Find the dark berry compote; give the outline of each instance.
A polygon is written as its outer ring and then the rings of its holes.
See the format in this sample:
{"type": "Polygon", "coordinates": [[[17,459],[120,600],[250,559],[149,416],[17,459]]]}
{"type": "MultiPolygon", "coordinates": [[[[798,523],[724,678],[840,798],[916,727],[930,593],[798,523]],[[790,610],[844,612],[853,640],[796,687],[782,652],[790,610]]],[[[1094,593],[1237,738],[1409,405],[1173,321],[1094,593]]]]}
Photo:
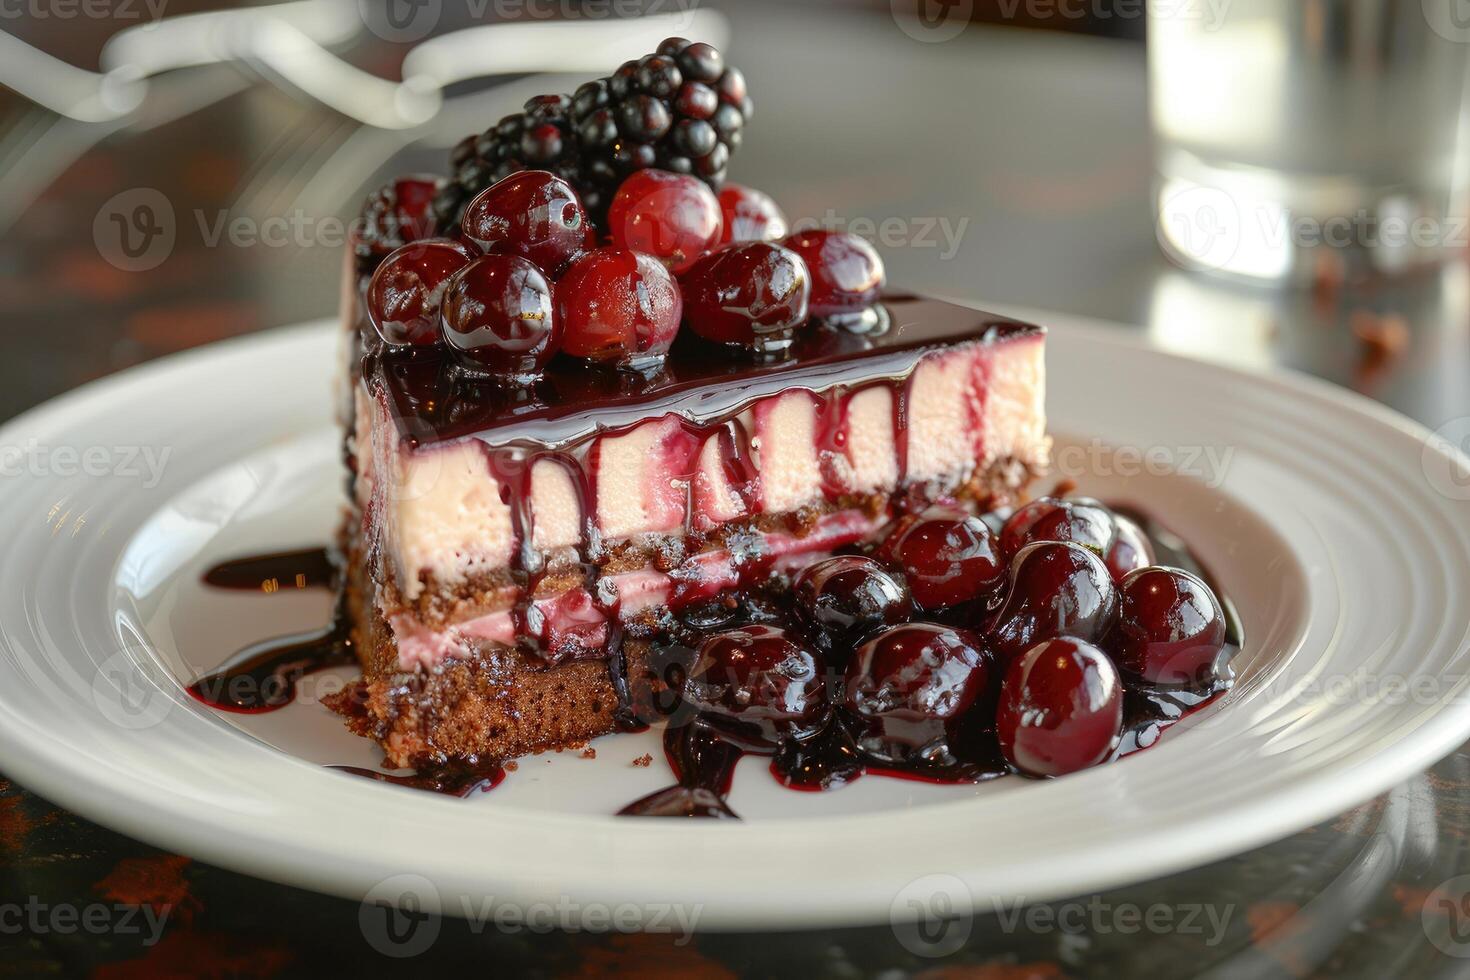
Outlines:
{"type": "Polygon", "coordinates": [[[972,516],[950,506],[901,517],[863,553],[841,554],[813,562],[786,585],[722,606],[717,617],[702,606],[683,617],[678,632],[690,655],[665,679],[683,699],[664,704],[666,754],[680,783],[624,808],[627,815],[734,816],[724,798],[743,754],[767,755],[775,778],[794,790],[834,789],[868,772],[936,782],[974,783],[1010,774],[1049,779],[1091,767],[1154,744],[1163,730],[1228,689],[1241,633],[1192,555],[1163,545],[1141,522],[1090,499],[1042,497],[1011,513],[972,516]]]}

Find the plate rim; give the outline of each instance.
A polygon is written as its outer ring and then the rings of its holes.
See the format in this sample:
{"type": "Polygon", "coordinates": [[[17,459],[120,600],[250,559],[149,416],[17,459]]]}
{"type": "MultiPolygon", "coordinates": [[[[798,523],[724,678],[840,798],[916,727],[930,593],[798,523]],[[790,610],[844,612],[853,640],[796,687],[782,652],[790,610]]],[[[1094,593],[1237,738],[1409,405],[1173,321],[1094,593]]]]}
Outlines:
{"type": "MultiPolygon", "coordinates": [[[[1470,733],[1470,700],[1460,699],[1437,708],[1410,736],[1412,752],[1399,740],[1391,767],[1380,764],[1354,781],[1340,779],[1336,767],[1293,786],[1285,798],[1258,799],[1190,824],[1191,835],[1202,835],[1207,844],[1175,848],[1170,858],[1153,853],[1141,872],[1080,874],[1075,878],[1075,893],[1191,868],[1275,840],[1332,816],[1401,782],[1454,750],[1470,733]]],[[[18,751],[7,752],[4,767],[11,778],[86,818],[157,846],[186,853],[241,873],[359,900],[363,894],[361,873],[324,874],[319,866],[292,862],[283,851],[274,861],[264,861],[247,846],[230,846],[241,838],[217,836],[218,824],[195,821],[170,798],[154,801],[141,792],[128,801],[98,795],[99,783],[70,777],[65,753],[48,754],[44,733],[19,730],[0,714],[0,725],[18,751]]],[[[1128,327],[1068,314],[1026,311],[1032,318],[1059,320],[1055,333],[1085,335],[1090,341],[1269,383],[1279,390],[1308,396],[1356,415],[1364,415],[1423,446],[1435,437],[1429,428],[1363,395],[1290,369],[1257,370],[1196,359],[1152,345],[1128,327]]],[[[0,444],[39,425],[59,426],[91,403],[202,360],[224,357],[242,347],[275,344],[288,346],[340,325],[328,317],[195,347],[98,379],[32,408],[0,426],[0,444]]],[[[793,928],[882,920],[871,897],[865,892],[825,913],[789,915],[758,909],[748,901],[720,907],[717,920],[701,928],[793,928]]],[[[760,832],[790,831],[807,823],[799,817],[761,820],[760,832]]],[[[676,824],[663,831],[673,837],[698,836],[702,828],[676,824]]],[[[1435,448],[1470,468],[1470,457],[1438,440],[1435,448]]],[[[311,763],[276,752],[284,762],[315,770],[311,763]]],[[[721,828],[739,835],[754,828],[721,828]]]]}

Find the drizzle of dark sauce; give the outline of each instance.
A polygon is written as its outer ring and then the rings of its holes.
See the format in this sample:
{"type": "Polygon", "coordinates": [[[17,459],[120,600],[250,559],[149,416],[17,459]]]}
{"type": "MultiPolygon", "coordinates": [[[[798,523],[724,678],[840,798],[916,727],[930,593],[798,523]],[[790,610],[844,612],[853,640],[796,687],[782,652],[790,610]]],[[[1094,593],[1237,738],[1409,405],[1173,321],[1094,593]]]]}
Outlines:
{"type": "Polygon", "coordinates": [[[623,629],[620,616],[615,609],[609,617],[608,655],[608,674],[617,702],[613,716],[616,731],[628,733],[646,731],[649,725],[639,717],[635,709],[628,671],[626,647],[623,641],[623,629]]]}
{"type": "Polygon", "coordinates": [[[695,720],[679,725],[672,725],[664,731],[664,745],[666,757],[678,781],[676,785],[644,797],[619,811],[619,815],[699,817],[739,819],[725,801],[731,786],[735,767],[744,753],[741,749],[720,736],[704,722],[695,720]]]}
{"type": "Polygon", "coordinates": [[[489,792],[502,782],[507,774],[499,764],[451,763],[425,772],[399,774],[345,765],[329,765],[325,768],[360,777],[413,789],[466,799],[478,793],[489,792]]]}
{"type": "Polygon", "coordinates": [[[761,751],[726,740],[714,729],[699,719],[665,728],[664,751],[679,783],[645,797],[618,811],[621,816],[735,816],[724,800],[732,781],[735,764],[746,754],[770,756],[770,771],[779,783],[792,790],[811,792],[835,790],[867,774],[938,784],[975,784],[1011,774],[992,732],[979,730],[966,737],[963,744],[951,746],[943,758],[880,762],[865,757],[840,713],[836,711],[822,731],[809,739],[784,741],[771,751],[761,751]]]}
{"type": "MultiPolygon", "coordinates": [[[[213,708],[239,713],[260,713],[280,709],[294,700],[299,679],[314,671],[356,663],[344,597],[339,588],[331,623],[322,629],[257,642],[238,652],[219,669],[194,681],[187,689],[190,695],[213,708]]],[[[297,588],[337,585],[336,562],[327,549],[309,549],[227,561],[208,570],[202,578],[207,584],[226,589],[260,589],[267,593],[277,592],[285,581],[297,588]]]]}
{"type": "Polygon", "coordinates": [[[331,588],[336,580],[336,566],[330,553],[325,548],[311,548],[242,558],[223,562],[204,572],[203,580],[206,584],[217,588],[272,593],[288,589],[331,588]]]}
{"type": "MultiPolygon", "coordinates": [[[[299,589],[325,587],[338,590],[331,623],[323,629],[263,641],[244,648],[215,671],[195,681],[187,690],[193,697],[214,708],[237,713],[264,713],[282,708],[294,701],[298,682],[307,674],[331,667],[356,664],[344,596],[339,584],[339,560],[328,548],[314,548],[254,556],[223,562],[204,572],[203,581],[213,587],[235,590],[260,590],[270,595],[288,588],[299,589]]],[[[505,779],[505,770],[499,765],[457,761],[418,772],[399,774],[345,765],[330,765],[325,768],[409,788],[462,798],[493,789],[505,779]]]]}
{"type": "MultiPolygon", "coordinates": [[[[654,646],[648,666],[664,683],[653,695],[631,679],[616,597],[596,603],[608,616],[608,674],[617,699],[615,722],[618,731],[645,731],[650,721],[667,720],[663,747],[677,783],[625,806],[619,815],[738,818],[726,801],[737,762],[746,754],[769,755],[771,772],[782,785],[798,791],[832,791],[868,773],[940,784],[973,784],[1011,774],[992,731],[976,728],[935,758],[897,762],[867,758],[838,710],[820,733],[803,741],[790,740],[764,752],[734,743],[698,717],[691,717],[677,695],[684,669],[702,634],[744,622],[778,622],[790,616],[789,597],[752,592],[735,602],[692,604],[671,627],[671,638],[654,646]]],[[[220,710],[247,713],[273,711],[293,701],[298,680],[316,670],[355,663],[343,594],[339,588],[332,623],[322,630],[268,640],[243,649],[221,668],[189,685],[189,694],[220,710]]],[[[1229,661],[1244,640],[1237,610],[1181,539],[1143,512],[1120,506],[1112,509],[1138,523],[1153,544],[1157,563],[1182,568],[1203,578],[1220,599],[1227,621],[1227,645],[1211,686],[1195,691],[1127,683],[1122,737],[1111,759],[1153,747],[1166,729],[1215,699],[1232,685],[1229,661]]],[[[337,565],[327,549],[311,549],[233,560],[206,571],[203,581],[220,588],[277,592],[285,581],[297,588],[338,586],[337,565]]],[[[328,766],[357,776],[462,798],[491,790],[506,777],[500,765],[459,762],[403,775],[349,766],[328,766]]]]}

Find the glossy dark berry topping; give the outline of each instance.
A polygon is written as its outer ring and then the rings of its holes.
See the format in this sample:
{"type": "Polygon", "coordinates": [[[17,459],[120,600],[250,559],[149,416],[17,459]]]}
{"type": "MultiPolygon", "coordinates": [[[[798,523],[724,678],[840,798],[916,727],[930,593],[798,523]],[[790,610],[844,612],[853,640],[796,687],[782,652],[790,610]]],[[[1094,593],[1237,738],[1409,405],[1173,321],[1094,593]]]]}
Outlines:
{"type": "Polygon", "coordinates": [[[491,254],[474,260],[452,279],[442,305],[442,331],[445,342],[469,366],[509,379],[524,380],[540,372],[557,350],[560,332],[553,308],[551,285],[536,264],[518,255],[491,254]]]}
{"type": "Polygon", "coordinates": [[[1099,502],[1085,498],[1069,499],[1042,496],[1019,508],[1007,521],[1001,533],[1001,549],[1008,556],[1013,556],[1028,544],[1040,541],[1070,541],[1087,548],[1102,557],[1108,554],[1116,535],[1113,515],[1099,502]]]}
{"type": "Polygon", "coordinates": [[[788,235],[788,222],[783,212],[770,196],[760,191],[734,183],[728,183],[720,191],[719,196],[724,222],[721,243],[744,241],[779,241],[788,235]]]}
{"type": "Polygon", "coordinates": [[[1006,597],[993,622],[989,638],[993,650],[1005,660],[1013,659],[1041,641],[1064,635],[1094,643],[1100,642],[1116,621],[1118,602],[1116,587],[1105,565],[1093,552],[1071,542],[1039,542],[1025,546],[1012,561],[1006,597]]]}
{"type": "Polygon", "coordinates": [[[1108,642],[1122,670],[1154,683],[1202,688],[1209,686],[1218,676],[1217,663],[1225,647],[1226,623],[1220,603],[1210,588],[1196,576],[1175,568],[1147,567],[1130,572],[1119,584],[1120,608],[1118,624],[1108,642]]]}
{"type": "Polygon", "coordinates": [[[784,247],[768,242],[746,242],[726,246],[699,259],[680,279],[687,325],[696,334],[711,341],[771,355],[790,346],[798,328],[806,323],[810,288],[808,270],[799,256],[784,247]]]}
{"type": "Polygon", "coordinates": [[[686,79],[697,82],[714,83],[719,81],[726,71],[721,53],[711,45],[701,41],[684,46],[678,54],[678,63],[686,79]]]}
{"type": "Polygon", "coordinates": [[[797,611],[802,618],[840,645],[859,638],[879,627],[896,625],[908,620],[913,612],[912,602],[903,582],[877,562],[863,556],[841,555],[814,562],[800,573],[794,584],[797,611]]]}
{"type": "Polygon", "coordinates": [[[1113,542],[1106,555],[1106,563],[1115,580],[1119,581],[1130,572],[1155,564],[1154,551],[1146,533],[1130,518],[1115,514],[1113,518],[1116,532],[1113,542]]]}
{"type": "Polygon", "coordinates": [[[707,185],[693,176],[662,170],[640,170],[628,178],[619,188],[609,209],[607,223],[613,244],[657,257],[674,273],[684,272],[719,241],[723,225],[719,201],[707,185]]]}
{"type": "Polygon", "coordinates": [[[573,131],[570,98],[559,95],[536,96],[524,103],[523,112],[506,116],[480,134],[466,137],[451,152],[452,177],[434,199],[433,209],[439,229],[446,233],[457,229],[465,206],[479,193],[513,173],[530,169],[551,171],[577,187],[582,179],[581,148],[573,131]]]}
{"type": "Polygon", "coordinates": [[[555,278],[577,257],[587,251],[594,234],[581,203],[572,187],[564,180],[548,172],[532,170],[514,174],[488,188],[471,201],[463,215],[462,234],[485,252],[520,255],[535,263],[548,277],[555,278]]]}
{"type": "Polygon", "coordinates": [[[725,64],[718,50],[707,44],[669,37],[653,54],[626,63],[610,76],[585,83],[571,96],[539,96],[526,103],[524,112],[508,116],[484,132],[461,141],[450,155],[454,176],[435,198],[434,211],[440,230],[456,229],[466,203],[486,187],[522,169],[547,169],[568,181],[577,191],[592,221],[601,226],[617,186],[632,172],[653,167],[696,176],[716,190],[722,185],[732,152],[738,148],[752,108],[743,75],[725,64]]]}
{"type": "Polygon", "coordinates": [[[875,249],[862,237],[846,232],[811,230],[789,235],[782,243],[804,257],[812,274],[812,292],[810,310],[813,316],[834,317],[861,312],[877,300],[885,280],[883,263],[875,249]]]}
{"type": "Polygon", "coordinates": [[[353,241],[356,254],[363,259],[381,258],[405,244],[428,237],[434,233],[433,201],[443,181],[431,176],[412,175],[396,178],[369,196],[365,203],[358,223],[354,229],[353,241]]]}
{"type": "Polygon", "coordinates": [[[612,246],[597,249],[575,260],[555,288],[556,311],[562,329],[562,349],[570,355],[615,366],[642,369],[655,365],[667,352],[678,332],[683,306],[679,287],[667,269],[652,256],[612,246]]]}
{"type": "Polygon", "coordinates": [[[919,754],[928,762],[942,763],[964,717],[984,695],[990,678],[991,659],[980,638],[969,631],[924,623],[912,623],[891,627],[860,646],[848,666],[845,677],[844,708],[856,720],[857,742],[864,754],[880,761],[902,763],[919,754]]]}
{"type": "Polygon", "coordinates": [[[1123,716],[1123,689],[1116,669],[1099,648],[1073,637],[1059,637],[1036,645],[1012,662],[1005,673],[995,725],[1002,750],[1009,762],[1023,773],[1039,777],[1060,776],[1105,762],[1117,743],[1123,716]]]}
{"type": "Polygon", "coordinates": [[[619,104],[615,119],[618,130],[639,143],[655,143],[668,133],[673,121],[673,115],[666,103],[651,95],[640,93],[619,104]]]}
{"type": "Polygon", "coordinates": [[[903,571],[916,604],[927,610],[936,610],[990,597],[1004,585],[1006,568],[993,533],[979,518],[966,515],[951,517],[925,517],[898,523],[880,550],[880,556],[903,571]]]}
{"type": "Polygon", "coordinates": [[[822,662],[815,652],[781,629],[763,625],[753,625],[708,636],[699,647],[684,687],[685,698],[709,724],[735,740],[754,747],[770,748],[784,739],[808,737],[821,728],[827,716],[822,662]]]}
{"type": "Polygon", "coordinates": [[[385,344],[395,347],[434,345],[439,339],[440,305],[449,280],[475,257],[475,253],[462,242],[446,239],[428,239],[400,247],[385,258],[371,277],[366,294],[366,308],[370,321],[385,344]]]}

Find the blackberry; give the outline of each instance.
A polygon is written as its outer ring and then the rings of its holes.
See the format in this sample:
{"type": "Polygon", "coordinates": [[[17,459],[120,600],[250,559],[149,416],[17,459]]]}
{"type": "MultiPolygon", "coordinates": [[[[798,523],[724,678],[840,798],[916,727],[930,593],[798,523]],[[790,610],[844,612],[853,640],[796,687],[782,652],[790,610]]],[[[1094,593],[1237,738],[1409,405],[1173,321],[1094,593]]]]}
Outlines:
{"type": "Polygon", "coordinates": [[[434,215],[442,235],[455,231],[471,197],[520,169],[550,170],[575,188],[593,221],[601,223],[618,185],[632,172],[655,166],[681,173],[696,173],[717,192],[750,114],[750,100],[739,68],[730,68],[715,47],[678,38],[666,38],[655,53],[621,66],[611,75],[584,84],[570,96],[538,96],[527,102],[523,111],[506,117],[481,134],[463,139],[449,155],[454,174],[434,200],[434,215]]]}
{"type": "MultiPolygon", "coordinates": [[[[598,136],[597,142],[585,141],[581,148],[585,173],[594,181],[601,200],[608,200],[628,173],[651,166],[698,175],[717,191],[723,182],[730,155],[738,147],[749,106],[744,76],[735,68],[727,66],[716,47],[671,37],[659,45],[656,53],[621,66],[613,75],[582,87],[572,102],[571,113],[579,134],[584,128],[598,136]],[[609,121],[618,129],[615,136],[606,128],[609,121]]],[[[601,209],[589,207],[595,219],[601,221],[601,209]]]]}
{"type": "Polygon", "coordinates": [[[435,220],[441,234],[456,230],[465,206],[480,191],[515,172],[528,169],[549,170],[576,186],[582,178],[579,162],[579,145],[570,123],[571,98],[564,95],[540,95],[527,100],[522,112],[506,116],[480,134],[467,137],[455,146],[450,157],[452,176],[436,197],[433,206],[435,220]]]}
{"type": "Polygon", "coordinates": [[[523,112],[507,117],[483,133],[460,142],[450,156],[454,176],[435,200],[435,213],[441,233],[453,231],[467,202],[484,188],[520,169],[547,169],[574,185],[594,222],[602,225],[607,206],[622,180],[635,171],[652,167],[697,175],[717,191],[724,180],[731,154],[739,147],[751,107],[744,77],[710,44],[669,37],[651,55],[623,64],[610,76],[585,83],[571,95],[541,95],[526,102],[523,112]]]}

